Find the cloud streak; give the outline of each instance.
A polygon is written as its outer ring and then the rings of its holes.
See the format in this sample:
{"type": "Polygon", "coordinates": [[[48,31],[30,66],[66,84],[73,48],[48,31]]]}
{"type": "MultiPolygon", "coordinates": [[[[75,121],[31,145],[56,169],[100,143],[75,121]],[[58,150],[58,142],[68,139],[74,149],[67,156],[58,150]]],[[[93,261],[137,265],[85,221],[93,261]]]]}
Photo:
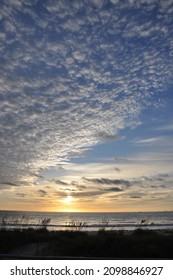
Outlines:
{"type": "Polygon", "coordinates": [[[93,179],[87,178],[83,178],[85,182],[86,180],[87,182],[99,185],[122,185],[128,187],[132,186],[131,185],[131,182],[127,180],[119,179],[114,179],[110,180],[112,179],[102,178],[98,179],[92,178],[93,179]]]}

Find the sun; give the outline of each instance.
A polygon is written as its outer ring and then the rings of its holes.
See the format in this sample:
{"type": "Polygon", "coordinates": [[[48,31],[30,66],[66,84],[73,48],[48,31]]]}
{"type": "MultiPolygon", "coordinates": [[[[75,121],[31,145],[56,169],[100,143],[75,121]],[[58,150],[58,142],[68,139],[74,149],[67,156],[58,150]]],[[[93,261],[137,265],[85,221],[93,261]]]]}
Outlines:
{"type": "Polygon", "coordinates": [[[73,197],[70,195],[69,195],[65,198],[64,199],[64,203],[70,204],[71,203],[74,201],[73,197]]]}

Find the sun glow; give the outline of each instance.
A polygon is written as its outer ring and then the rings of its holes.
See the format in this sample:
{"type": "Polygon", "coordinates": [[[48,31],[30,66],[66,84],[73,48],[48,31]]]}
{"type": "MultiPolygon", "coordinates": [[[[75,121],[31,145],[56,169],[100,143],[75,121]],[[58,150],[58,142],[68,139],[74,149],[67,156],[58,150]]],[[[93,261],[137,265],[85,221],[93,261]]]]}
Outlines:
{"type": "Polygon", "coordinates": [[[63,202],[68,204],[73,202],[74,200],[72,196],[70,195],[69,195],[63,200],[65,201],[63,202]]]}

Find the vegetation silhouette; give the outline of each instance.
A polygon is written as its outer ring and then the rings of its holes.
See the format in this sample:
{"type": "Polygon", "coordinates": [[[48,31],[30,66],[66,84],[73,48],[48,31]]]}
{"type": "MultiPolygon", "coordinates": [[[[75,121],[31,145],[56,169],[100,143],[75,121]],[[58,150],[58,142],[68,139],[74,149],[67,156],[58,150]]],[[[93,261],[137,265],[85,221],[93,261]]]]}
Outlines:
{"type": "MultiPolygon", "coordinates": [[[[9,227],[10,220],[6,217],[2,218],[0,232],[0,254],[8,256],[13,255],[15,251],[20,256],[25,255],[43,257],[51,256],[52,260],[55,257],[74,257],[99,258],[132,259],[136,258],[151,259],[151,258],[158,259],[173,259],[173,230],[150,230],[141,226],[132,231],[116,230],[108,230],[104,227],[96,232],[92,232],[86,231],[87,225],[82,222],[74,222],[70,223],[66,230],[58,231],[49,231],[47,228],[50,223],[50,219],[46,219],[44,218],[40,220],[40,224],[30,228],[29,218],[28,221],[28,227],[24,227],[20,224],[22,220],[26,224],[24,217],[18,223],[19,227],[14,228],[13,225],[9,227]],[[31,252],[27,251],[29,246],[35,248],[35,250],[31,252]]],[[[103,225],[108,224],[108,221],[103,221],[103,225]]]]}

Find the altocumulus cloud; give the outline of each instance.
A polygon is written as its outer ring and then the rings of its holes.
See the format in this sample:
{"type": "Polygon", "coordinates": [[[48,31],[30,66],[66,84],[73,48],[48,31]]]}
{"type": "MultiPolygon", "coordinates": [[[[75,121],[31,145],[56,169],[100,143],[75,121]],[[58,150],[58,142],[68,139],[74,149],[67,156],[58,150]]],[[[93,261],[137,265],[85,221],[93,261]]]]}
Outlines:
{"type": "Polygon", "coordinates": [[[1,57],[0,80],[0,181],[3,188],[8,182],[8,186],[32,184],[38,180],[40,171],[80,155],[91,146],[103,141],[115,139],[120,130],[126,127],[135,127],[138,123],[138,117],[143,107],[151,104],[158,105],[155,97],[170,82],[173,72],[173,45],[172,41],[173,9],[173,1],[141,0],[143,1],[94,0],[78,1],[58,0],[33,1],[19,0],[1,0],[0,5],[0,51],[1,57]]]}

